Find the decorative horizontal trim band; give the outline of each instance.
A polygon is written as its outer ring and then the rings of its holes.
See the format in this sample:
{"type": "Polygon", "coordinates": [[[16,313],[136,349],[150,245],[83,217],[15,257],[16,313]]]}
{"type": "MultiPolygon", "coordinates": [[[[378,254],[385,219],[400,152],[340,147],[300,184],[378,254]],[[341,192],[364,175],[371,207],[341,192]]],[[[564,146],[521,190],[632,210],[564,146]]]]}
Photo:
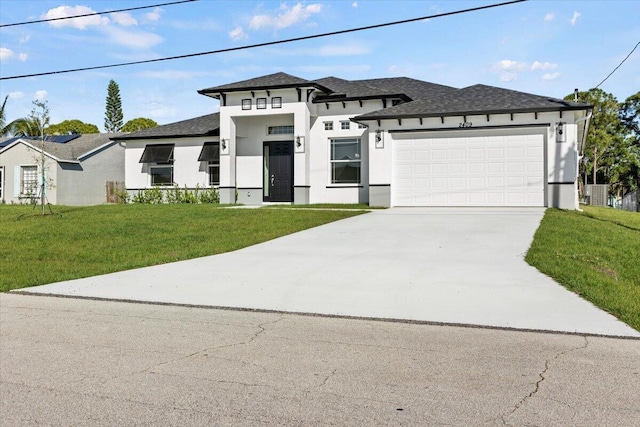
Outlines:
{"type": "Polygon", "coordinates": [[[572,182],[548,182],[548,185],[574,185],[575,183],[575,181],[570,181],[572,182]]]}
{"type": "Polygon", "coordinates": [[[294,185],[294,188],[311,188],[311,186],[309,185],[294,185]]]}
{"type": "Polygon", "coordinates": [[[223,190],[234,189],[234,190],[238,187],[232,186],[220,186],[218,188],[221,190],[225,189],[223,190]]]}
{"type": "Polygon", "coordinates": [[[389,187],[392,185],[390,184],[369,184],[369,187],[389,187]]]}
{"type": "Polygon", "coordinates": [[[262,191],[264,189],[261,187],[237,187],[238,191],[254,190],[258,191],[262,191]]]}
{"type": "Polygon", "coordinates": [[[362,188],[365,186],[361,185],[344,185],[342,186],[326,186],[326,188],[331,189],[345,189],[358,188],[362,188]]]}
{"type": "Polygon", "coordinates": [[[520,128],[525,128],[548,127],[552,124],[549,123],[538,123],[534,124],[506,125],[482,126],[478,126],[462,128],[458,127],[437,128],[421,129],[415,129],[391,130],[387,131],[391,134],[398,133],[412,133],[431,132],[454,131],[462,131],[485,130],[492,130],[520,128]]]}

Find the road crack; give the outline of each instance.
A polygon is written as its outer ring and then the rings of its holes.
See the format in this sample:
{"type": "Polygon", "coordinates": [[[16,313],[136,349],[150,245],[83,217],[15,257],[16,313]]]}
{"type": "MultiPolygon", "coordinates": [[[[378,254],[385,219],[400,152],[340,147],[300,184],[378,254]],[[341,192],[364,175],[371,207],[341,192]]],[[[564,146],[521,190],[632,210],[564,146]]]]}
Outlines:
{"type": "Polygon", "coordinates": [[[580,346],[568,349],[557,353],[553,358],[545,360],[544,369],[539,374],[539,379],[535,382],[533,390],[525,396],[509,411],[501,415],[501,419],[504,426],[511,426],[513,425],[507,422],[507,418],[516,413],[526,402],[537,394],[540,389],[541,384],[545,381],[547,373],[550,367],[551,363],[566,354],[575,351],[587,348],[589,343],[586,336],[582,336],[584,343],[580,346]]]}

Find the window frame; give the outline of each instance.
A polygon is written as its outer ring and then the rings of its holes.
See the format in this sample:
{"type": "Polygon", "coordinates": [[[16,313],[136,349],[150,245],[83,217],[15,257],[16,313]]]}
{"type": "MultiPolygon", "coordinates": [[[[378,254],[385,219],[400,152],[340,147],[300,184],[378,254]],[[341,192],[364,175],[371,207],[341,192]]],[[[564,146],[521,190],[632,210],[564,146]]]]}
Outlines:
{"type": "Polygon", "coordinates": [[[19,197],[32,197],[36,195],[38,189],[39,179],[38,175],[39,175],[38,169],[39,169],[37,165],[20,165],[20,190],[19,197]],[[34,175],[33,179],[25,180],[25,173],[27,169],[31,170],[34,175]],[[25,191],[26,186],[25,182],[31,182],[32,187],[30,189],[32,192],[25,191]]]}
{"type": "Polygon", "coordinates": [[[341,120],[340,123],[340,130],[350,130],[351,128],[350,126],[351,122],[347,120],[341,120]],[[346,124],[346,128],[345,126],[346,124]]]}
{"type": "Polygon", "coordinates": [[[150,163],[149,166],[149,181],[151,187],[165,187],[174,185],[174,167],[173,163],[150,163]],[[158,174],[154,174],[154,169],[163,169],[168,168],[170,171],[170,183],[154,183],[154,176],[158,174]]]}
{"type": "Polygon", "coordinates": [[[244,99],[243,98],[241,102],[242,110],[251,110],[252,108],[252,99],[248,98],[244,99]]]}
{"type": "Polygon", "coordinates": [[[332,121],[325,121],[323,122],[324,126],[324,130],[327,131],[333,131],[334,129],[334,122],[332,121]]]}
{"type": "Polygon", "coordinates": [[[358,137],[352,138],[329,138],[329,183],[333,186],[341,186],[350,187],[362,185],[362,139],[358,137]],[[336,179],[335,174],[334,165],[343,164],[348,164],[351,163],[358,163],[358,178],[356,182],[341,182],[336,179]],[[352,159],[334,159],[334,143],[352,143],[357,142],[356,158],[352,159]]]}
{"type": "Polygon", "coordinates": [[[256,109],[267,109],[267,98],[257,98],[256,101],[256,109]]]}
{"type": "Polygon", "coordinates": [[[267,135],[271,136],[276,135],[293,135],[295,130],[293,125],[269,125],[271,126],[267,126],[267,135]],[[287,132],[272,132],[272,130],[277,129],[283,129],[283,131],[286,127],[287,132]],[[290,129],[290,132],[287,131],[290,129]]]}
{"type": "Polygon", "coordinates": [[[282,108],[282,97],[272,97],[271,100],[271,106],[273,109],[282,108]]]}

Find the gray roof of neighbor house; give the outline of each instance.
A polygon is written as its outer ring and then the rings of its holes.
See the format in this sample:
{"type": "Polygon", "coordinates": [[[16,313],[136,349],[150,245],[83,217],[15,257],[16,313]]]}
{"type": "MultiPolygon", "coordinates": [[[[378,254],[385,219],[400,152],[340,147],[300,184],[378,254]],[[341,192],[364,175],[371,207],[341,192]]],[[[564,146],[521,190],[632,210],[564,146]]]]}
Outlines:
{"type": "MultiPolygon", "coordinates": [[[[42,146],[46,154],[47,153],[62,162],[78,162],[81,158],[105,145],[115,141],[115,140],[121,133],[102,133],[98,134],[83,134],[67,142],[63,143],[48,141],[42,141],[36,138],[24,137],[16,138],[14,142],[21,140],[33,146],[39,150],[42,146]]],[[[10,144],[1,149],[4,150],[9,149],[10,144]]]]}
{"type": "Polygon", "coordinates": [[[580,110],[593,108],[588,104],[569,101],[479,84],[468,87],[445,92],[439,96],[432,96],[421,97],[416,100],[357,116],[356,120],[367,120],[418,117],[436,117],[452,115],[492,114],[505,113],[580,110]]]}
{"type": "Polygon", "coordinates": [[[215,113],[173,123],[172,123],[121,135],[116,139],[121,140],[152,139],[179,137],[214,136],[219,136],[219,113],[215,113]]]}
{"type": "Polygon", "coordinates": [[[198,93],[209,96],[216,97],[221,93],[254,90],[263,90],[287,88],[308,87],[315,87],[322,91],[330,93],[332,91],[315,81],[311,81],[287,74],[282,72],[272,74],[268,75],[229,84],[198,90],[198,93]]]}

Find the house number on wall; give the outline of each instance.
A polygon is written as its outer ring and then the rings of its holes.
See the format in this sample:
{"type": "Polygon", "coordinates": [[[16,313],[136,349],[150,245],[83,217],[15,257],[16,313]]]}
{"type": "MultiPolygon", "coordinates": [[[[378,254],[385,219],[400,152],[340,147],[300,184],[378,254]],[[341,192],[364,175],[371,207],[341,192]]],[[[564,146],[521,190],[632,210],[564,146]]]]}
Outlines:
{"type": "Polygon", "coordinates": [[[459,123],[459,128],[468,128],[472,127],[472,122],[463,122],[459,123]]]}

